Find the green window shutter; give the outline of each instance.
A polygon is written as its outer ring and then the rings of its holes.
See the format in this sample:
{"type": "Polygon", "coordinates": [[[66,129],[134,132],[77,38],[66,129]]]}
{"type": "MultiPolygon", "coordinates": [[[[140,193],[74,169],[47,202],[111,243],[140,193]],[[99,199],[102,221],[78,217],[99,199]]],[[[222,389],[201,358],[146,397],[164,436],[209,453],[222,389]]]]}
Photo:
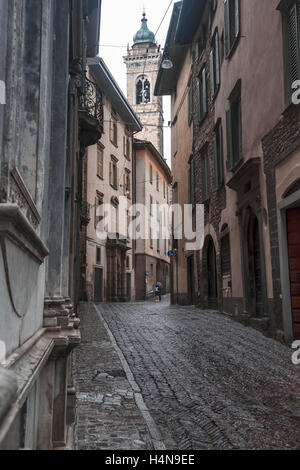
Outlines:
{"type": "MultiPolygon", "coordinates": [[[[218,145],[217,136],[215,132],[214,137],[214,153],[215,171],[215,187],[216,191],[218,189],[220,185],[219,176],[219,170],[218,151],[218,145]]],[[[216,132],[218,131],[216,128],[216,132]]]]}
{"type": "Polygon", "coordinates": [[[216,86],[219,87],[220,83],[220,63],[219,44],[219,37],[218,30],[215,35],[215,55],[216,73],[216,86]]]}
{"type": "Polygon", "coordinates": [[[192,82],[189,89],[188,98],[188,122],[190,125],[192,118],[192,102],[193,96],[192,91],[193,93],[192,86],[192,82]]]}
{"type": "Polygon", "coordinates": [[[226,57],[228,57],[230,52],[231,47],[230,40],[230,10],[229,0],[224,0],[225,21],[225,49],[226,57]]]}
{"type": "Polygon", "coordinates": [[[220,176],[219,180],[220,178],[219,184],[221,185],[224,181],[224,173],[223,148],[223,131],[221,121],[220,124],[218,128],[219,136],[218,135],[219,143],[219,160],[220,176]]]}
{"type": "Polygon", "coordinates": [[[192,160],[191,163],[191,204],[194,204],[195,202],[195,194],[194,177],[194,160],[192,160]]]}
{"type": "Polygon", "coordinates": [[[233,166],[233,149],[232,130],[232,121],[231,110],[230,108],[226,111],[226,115],[227,135],[227,170],[231,170],[233,166]]]}
{"type": "Polygon", "coordinates": [[[214,50],[212,50],[210,54],[210,73],[211,91],[211,97],[214,98],[215,92],[215,81],[214,64],[214,50]]]}
{"type": "Polygon", "coordinates": [[[239,114],[239,156],[241,160],[243,153],[243,138],[242,121],[242,110],[241,97],[239,100],[239,110],[238,108],[239,114]]]}
{"type": "Polygon", "coordinates": [[[201,82],[202,81],[198,80],[197,89],[197,99],[198,117],[198,121],[201,122],[202,118],[201,101],[201,82]]]}
{"type": "Polygon", "coordinates": [[[191,192],[192,188],[191,185],[192,181],[191,180],[191,166],[189,166],[188,173],[188,196],[189,204],[191,204],[191,192]]]}
{"type": "Polygon", "coordinates": [[[235,36],[237,39],[240,35],[240,0],[235,0],[235,36]]]}
{"type": "Polygon", "coordinates": [[[207,111],[208,111],[207,106],[207,92],[206,73],[206,68],[204,67],[202,71],[202,99],[203,111],[203,115],[206,115],[207,111]]]}

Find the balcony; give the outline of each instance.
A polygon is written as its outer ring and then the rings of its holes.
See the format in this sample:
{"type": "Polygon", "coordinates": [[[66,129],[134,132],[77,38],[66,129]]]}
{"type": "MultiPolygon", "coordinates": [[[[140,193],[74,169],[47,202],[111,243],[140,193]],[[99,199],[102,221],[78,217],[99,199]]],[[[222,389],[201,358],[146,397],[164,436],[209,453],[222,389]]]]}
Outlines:
{"type": "Polygon", "coordinates": [[[103,104],[102,93],[96,84],[87,78],[85,78],[84,92],[80,100],[79,112],[80,130],[80,140],[86,148],[87,147],[96,144],[101,138],[103,131],[103,104]]]}

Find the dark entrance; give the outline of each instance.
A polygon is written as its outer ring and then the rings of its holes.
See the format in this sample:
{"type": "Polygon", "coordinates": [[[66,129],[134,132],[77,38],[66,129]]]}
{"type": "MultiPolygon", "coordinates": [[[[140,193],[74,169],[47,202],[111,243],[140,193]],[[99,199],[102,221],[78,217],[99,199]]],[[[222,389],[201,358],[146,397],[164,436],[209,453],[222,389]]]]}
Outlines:
{"type": "Polygon", "coordinates": [[[260,243],[259,230],[259,223],[257,217],[254,215],[252,215],[249,221],[248,236],[248,250],[249,272],[249,291],[250,297],[249,301],[250,311],[258,317],[263,316],[264,307],[263,288],[262,267],[260,243]]]}
{"type": "Polygon", "coordinates": [[[130,302],[131,300],[131,273],[127,273],[127,281],[126,285],[127,291],[127,301],[130,302]]]}
{"type": "Polygon", "coordinates": [[[208,280],[207,278],[208,286],[208,307],[214,309],[218,309],[218,297],[217,278],[216,257],[216,253],[214,243],[211,237],[208,242],[207,255],[207,270],[208,280]]]}
{"type": "Polygon", "coordinates": [[[287,210],[287,226],[288,248],[290,278],[291,300],[294,340],[300,340],[300,208],[287,210]]]}
{"type": "Polygon", "coordinates": [[[194,303],[194,259],[192,255],[191,257],[187,258],[187,272],[188,280],[187,278],[188,284],[188,301],[189,305],[195,304],[194,303]]]}
{"type": "Polygon", "coordinates": [[[103,270],[100,268],[95,268],[94,271],[94,302],[103,302],[103,270]]]}

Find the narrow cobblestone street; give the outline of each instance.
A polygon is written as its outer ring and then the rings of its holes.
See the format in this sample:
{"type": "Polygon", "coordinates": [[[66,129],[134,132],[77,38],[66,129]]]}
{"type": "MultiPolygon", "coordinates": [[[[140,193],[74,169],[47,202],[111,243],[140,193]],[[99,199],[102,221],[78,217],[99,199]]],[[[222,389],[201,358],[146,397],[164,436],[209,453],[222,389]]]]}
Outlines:
{"type": "Polygon", "coordinates": [[[169,306],[166,300],[162,303],[108,304],[84,304],[81,308],[81,328],[83,340],[74,357],[78,396],[77,449],[153,449],[153,442],[147,424],[135,402],[135,395],[127,379],[118,355],[104,326],[103,321],[107,324],[126,360],[167,449],[193,450],[212,449],[288,449],[300,447],[300,395],[299,368],[292,365],[290,349],[252,329],[235,322],[228,318],[210,311],[201,311],[192,307],[169,306]]]}

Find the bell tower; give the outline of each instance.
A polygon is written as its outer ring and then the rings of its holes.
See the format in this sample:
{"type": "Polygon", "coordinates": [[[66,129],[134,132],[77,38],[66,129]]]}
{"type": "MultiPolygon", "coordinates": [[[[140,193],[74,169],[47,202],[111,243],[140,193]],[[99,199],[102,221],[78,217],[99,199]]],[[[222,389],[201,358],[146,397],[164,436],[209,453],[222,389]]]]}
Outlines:
{"type": "Polygon", "coordinates": [[[143,12],[142,24],[140,29],[135,35],[133,39],[134,42],[132,48],[128,47],[127,56],[123,58],[127,68],[127,98],[129,103],[140,119],[144,127],[142,131],[135,136],[139,139],[150,141],[163,156],[163,124],[164,122],[162,97],[154,96],[155,85],[162,55],[155,41],[155,34],[148,29],[146,14],[143,12]]]}

